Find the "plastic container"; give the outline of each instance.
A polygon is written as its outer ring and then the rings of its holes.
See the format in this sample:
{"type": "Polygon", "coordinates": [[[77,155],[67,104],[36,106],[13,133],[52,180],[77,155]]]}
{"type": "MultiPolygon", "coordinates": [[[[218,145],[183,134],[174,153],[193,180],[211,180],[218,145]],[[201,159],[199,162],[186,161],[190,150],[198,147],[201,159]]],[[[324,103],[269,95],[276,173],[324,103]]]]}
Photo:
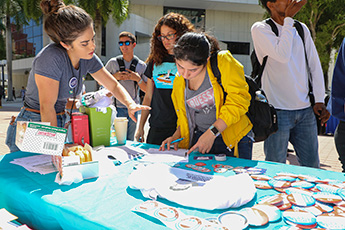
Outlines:
{"type": "Polygon", "coordinates": [[[96,108],[85,108],[86,115],[87,113],[89,117],[90,136],[91,138],[91,145],[94,147],[101,145],[108,146],[110,145],[110,139],[111,121],[111,117],[112,111],[110,107],[106,108],[106,113],[104,113],[96,108]]]}

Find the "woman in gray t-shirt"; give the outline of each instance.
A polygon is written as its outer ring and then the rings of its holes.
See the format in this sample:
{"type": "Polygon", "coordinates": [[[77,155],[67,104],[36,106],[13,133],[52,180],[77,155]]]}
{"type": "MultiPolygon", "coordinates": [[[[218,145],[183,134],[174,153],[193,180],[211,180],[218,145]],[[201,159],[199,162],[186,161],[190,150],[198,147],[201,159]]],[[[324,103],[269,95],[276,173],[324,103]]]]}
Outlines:
{"type": "Polygon", "coordinates": [[[66,6],[62,0],[42,0],[40,5],[42,10],[45,15],[44,28],[48,35],[54,43],[47,46],[36,56],[28,79],[27,90],[24,102],[24,106],[21,110],[15,121],[11,122],[7,132],[6,144],[9,146],[11,152],[20,151],[15,144],[16,128],[17,121],[35,121],[50,122],[51,126],[64,127],[65,117],[64,111],[68,98],[74,97],[80,93],[82,88],[84,76],[89,73],[102,85],[106,87],[111,93],[127,107],[130,117],[135,121],[134,113],[139,110],[145,109],[149,109],[149,107],[136,104],[127,92],[111,75],[104,67],[98,57],[94,54],[95,48],[93,22],[90,16],[81,8],[71,5],[66,6]]]}

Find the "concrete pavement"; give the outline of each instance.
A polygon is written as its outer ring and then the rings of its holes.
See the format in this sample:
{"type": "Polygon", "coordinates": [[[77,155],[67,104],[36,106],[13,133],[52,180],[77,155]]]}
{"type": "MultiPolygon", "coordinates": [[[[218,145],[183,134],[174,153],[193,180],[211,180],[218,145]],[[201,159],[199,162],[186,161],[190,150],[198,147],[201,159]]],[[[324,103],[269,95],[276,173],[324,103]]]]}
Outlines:
{"type": "MultiPolygon", "coordinates": [[[[338,155],[336,151],[333,136],[318,136],[319,144],[319,151],[321,164],[321,168],[327,170],[341,172],[342,170],[341,165],[338,159],[338,155]]],[[[9,122],[12,115],[17,115],[22,105],[22,101],[19,97],[16,101],[7,101],[2,98],[3,105],[0,109],[0,155],[9,153],[9,150],[5,143],[6,133],[9,122]]],[[[253,160],[259,160],[263,161],[265,158],[263,151],[263,142],[259,143],[255,143],[253,149],[253,160]]],[[[295,153],[289,153],[287,160],[287,164],[299,165],[296,157],[295,153]]],[[[289,147],[292,148],[292,146],[289,147]]]]}

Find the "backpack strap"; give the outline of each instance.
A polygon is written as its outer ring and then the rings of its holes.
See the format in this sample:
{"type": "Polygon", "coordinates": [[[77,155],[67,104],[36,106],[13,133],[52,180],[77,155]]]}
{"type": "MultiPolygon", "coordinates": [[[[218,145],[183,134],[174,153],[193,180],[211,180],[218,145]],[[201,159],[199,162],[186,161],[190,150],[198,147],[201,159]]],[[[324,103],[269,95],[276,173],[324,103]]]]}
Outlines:
{"type": "MultiPolygon", "coordinates": [[[[126,71],[124,60],[122,55],[120,55],[116,57],[116,61],[118,62],[119,67],[119,71],[124,72],[122,71],[126,71]]],[[[136,67],[139,61],[139,59],[138,57],[134,55],[132,60],[130,64],[130,68],[129,69],[134,72],[136,71],[136,67]]],[[[138,84],[135,80],[134,82],[135,92],[135,97],[137,96],[138,84]]]]}
{"type": "Polygon", "coordinates": [[[278,38],[279,34],[279,32],[277,27],[276,25],[271,18],[269,18],[264,21],[269,25],[270,25],[271,29],[275,34],[278,38]]]}
{"type": "Polygon", "coordinates": [[[223,99],[223,103],[225,103],[226,98],[227,94],[225,91],[221,81],[221,75],[220,71],[218,67],[218,61],[217,59],[218,55],[218,51],[211,53],[210,62],[212,71],[217,80],[218,83],[221,87],[223,91],[224,95],[223,99]]]}
{"type": "MultiPolygon", "coordinates": [[[[252,74],[252,77],[259,86],[261,87],[261,80],[263,72],[267,62],[268,56],[267,54],[263,59],[263,61],[261,65],[257,74],[252,74]]],[[[271,28],[271,29],[277,37],[279,34],[279,33],[278,29],[276,25],[271,18],[267,19],[265,21],[271,28]]],[[[257,60],[257,55],[256,57],[255,49],[251,55],[252,63],[259,63],[257,60]]],[[[254,65],[253,68],[254,70],[254,65]]]]}
{"type": "Polygon", "coordinates": [[[308,61],[306,49],[305,44],[305,40],[304,31],[303,27],[299,21],[295,20],[294,21],[294,25],[298,33],[302,40],[304,48],[305,59],[307,68],[308,76],[308,81],[309,91],[308,96],[309,94],[311,104],[314,105],[315,101],[314,95],[313,94],[312,77],[309,64],[308,61]]]}
{"type": "Polygon", "coordinates": [[[125,72],[125,65],[124,60],[122,55],[119,56],[118,57],[117,55],[116,60],[119,66],[119,71],[123,72],[124,70],[125,72]]]}
{"type": "Polygon", "coordinates": [[[130,68],[129,69],[134,72],[136,71],[136,67],[139,61],[138,57],[136,57],[135,54],[130,65],[130,68]]]}

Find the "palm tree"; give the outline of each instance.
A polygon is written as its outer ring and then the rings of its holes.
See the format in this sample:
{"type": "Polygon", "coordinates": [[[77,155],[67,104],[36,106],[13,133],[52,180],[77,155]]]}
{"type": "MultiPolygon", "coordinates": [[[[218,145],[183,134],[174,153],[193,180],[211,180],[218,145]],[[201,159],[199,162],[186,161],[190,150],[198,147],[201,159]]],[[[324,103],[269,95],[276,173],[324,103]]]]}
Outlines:
{"type": "Polygon", "coordinates": [[[122,22],[128,18],[129,14],[129,0],[101,0],[103,1],[95,0],[75,0],[76,4],[82,8],[90,14],[94,20],[94,24],[96,36],[95,38],[96,44],[96,50],[95,52],[100,58],[101,54],[101,45],[102,25],[106,25],[110,16],[110,14],[117,25],[121,25],[122,22]]]}
{"type": "Polygon", "coordinates": [[[8,86],[7,90],[8,94],[8,100],[11,101],[13,100],[12,85],[12,57],[13,59],[12,52],[12,37],[11,30],[12,26],[11,22],[11,18],[13,19],[16,25],[19,25],[27,23],[25,16],[23,13],[23,0],[0,0],[0,17],[5,19],[6,35],[6,54],[7,66],[8,86]]]}

